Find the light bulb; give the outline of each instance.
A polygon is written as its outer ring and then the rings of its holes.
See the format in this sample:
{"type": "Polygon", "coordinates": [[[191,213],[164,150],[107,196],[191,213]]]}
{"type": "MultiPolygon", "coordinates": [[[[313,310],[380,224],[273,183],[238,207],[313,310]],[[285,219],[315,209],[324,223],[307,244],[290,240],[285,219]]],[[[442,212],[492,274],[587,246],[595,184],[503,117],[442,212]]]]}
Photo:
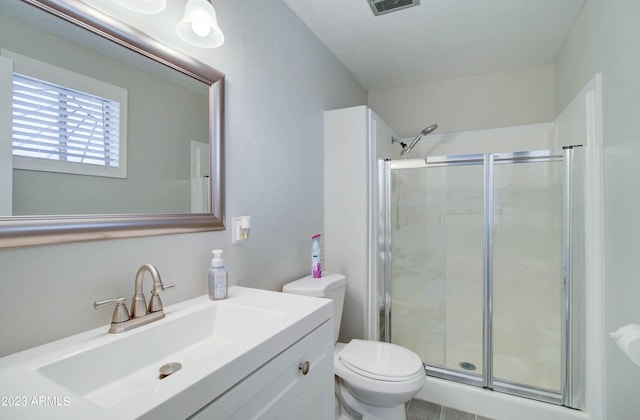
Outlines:
{"type": "Polygon", "coordinates": [[[206,48],[214,48],[224,44],[224,36],[217,23],[217,16],[212,4],[207,0],[188,0],[185,9],[184,17],[178,23],[176,27],[176,31],[180,38],[193,45],[206,48]]]}
{"type": "Polygon", "coordinates": [[[211,26],[206,18],[199,17],[191,22],[191,28],[195,34],[201,37],[206,37],[211,31],[211,26]]]}

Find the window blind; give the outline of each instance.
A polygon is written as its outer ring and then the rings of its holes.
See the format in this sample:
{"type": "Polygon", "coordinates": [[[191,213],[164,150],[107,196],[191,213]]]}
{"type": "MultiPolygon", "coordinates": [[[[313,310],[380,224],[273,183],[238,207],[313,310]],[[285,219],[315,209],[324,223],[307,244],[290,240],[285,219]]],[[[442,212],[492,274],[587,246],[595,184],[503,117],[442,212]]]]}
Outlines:
{"type": "Polygon", "coordinates": [[[20,74],[14,72],[13,83],[12,147],[14,156],[19,156],[80,163],[108,167],[119,167],[119,146],[120,104],[116,101],[104,98],[20,74]]]}

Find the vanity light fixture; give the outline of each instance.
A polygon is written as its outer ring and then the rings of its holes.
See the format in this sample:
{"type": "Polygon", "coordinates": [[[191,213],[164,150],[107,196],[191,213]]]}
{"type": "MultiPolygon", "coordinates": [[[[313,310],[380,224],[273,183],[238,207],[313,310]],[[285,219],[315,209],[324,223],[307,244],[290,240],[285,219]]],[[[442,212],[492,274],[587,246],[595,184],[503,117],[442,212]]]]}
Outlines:
{"type": "Polygon", "coordinates": [[[232,244],[236,244],[241,243],[249,239],[250,230],[250,226],[251,216],[232,217],[232,244]]]}
{"type": "Polygon", "coordinates": [[[126,9],[139,13],[147,14],[151,14],[158,13],[162,11],[166,8],[166,0],[113,0],[113,2],[126,9]]]}
{"type": "Polygon", "coordinates": [[[221,46],[224,42],[224,36],[218,25],[217,20],[216,13],[212,4],[209,0],[188,0],[185,8],[185,12],[184,16],[176,26],[176,31],[180,38],[193,45],[206,48],[215,48],[221,46]]]}

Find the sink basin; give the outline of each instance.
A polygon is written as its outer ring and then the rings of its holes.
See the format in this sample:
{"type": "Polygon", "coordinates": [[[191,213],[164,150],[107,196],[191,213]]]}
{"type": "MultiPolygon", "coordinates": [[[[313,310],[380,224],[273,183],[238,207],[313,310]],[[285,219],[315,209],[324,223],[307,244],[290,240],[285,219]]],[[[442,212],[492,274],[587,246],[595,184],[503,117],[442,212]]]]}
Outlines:
{"type": "Polygon", "coordinates": [[[221,395],[332,316],[331,302],[327,300],[240,287],[230,287],[228,299],[212,302],[206,295],[166,307],[165,318],[124,333],[109,334],[107,325],[15,354],[0,358],[0,395],[20,396],[21,406],[0,407],[0,418],[73,418],[112,419],[145,418],[162,419],[187,418],[221,395]],[[161,379],[160,368],[172,363],[179,368],[161,379]]]}
{"type": "Polygon", "coordinates": [[[102,408],[110,407],[143,391],[150,392],[159,385],[160,367],[168,363],[179,362],[184,370],[200,368],[205,358],[214,357],[236,340],[247,334],[255,334],[279,318],[284,316],[283,312],[261,309],[225,302],[207,306],[181,316],[167,316],[166,321],[152,324],[136,333],[123,335],[119,340],[75,354],[37,369],[39,373],[102,408]]]}

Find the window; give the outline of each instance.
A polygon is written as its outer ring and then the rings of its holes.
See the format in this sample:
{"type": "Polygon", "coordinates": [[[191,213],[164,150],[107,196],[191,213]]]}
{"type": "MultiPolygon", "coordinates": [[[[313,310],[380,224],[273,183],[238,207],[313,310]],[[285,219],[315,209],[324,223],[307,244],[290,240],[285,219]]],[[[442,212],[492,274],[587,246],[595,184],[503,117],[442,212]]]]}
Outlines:
{"type": "Polygon", "coordinates": [[[19,74],[13,73],[13,99],[12,144],[13,155],[114,167],[119,167],[119,104],[120,103],[19,74]]]}
{"type": "Polygon", "coordinates": [[[12,85],[12,149],[14,168],[30,170],[126,178],[126,90],[76,73],[3,50],[1,54],[14,60],[14,69],[12,85]]]}

